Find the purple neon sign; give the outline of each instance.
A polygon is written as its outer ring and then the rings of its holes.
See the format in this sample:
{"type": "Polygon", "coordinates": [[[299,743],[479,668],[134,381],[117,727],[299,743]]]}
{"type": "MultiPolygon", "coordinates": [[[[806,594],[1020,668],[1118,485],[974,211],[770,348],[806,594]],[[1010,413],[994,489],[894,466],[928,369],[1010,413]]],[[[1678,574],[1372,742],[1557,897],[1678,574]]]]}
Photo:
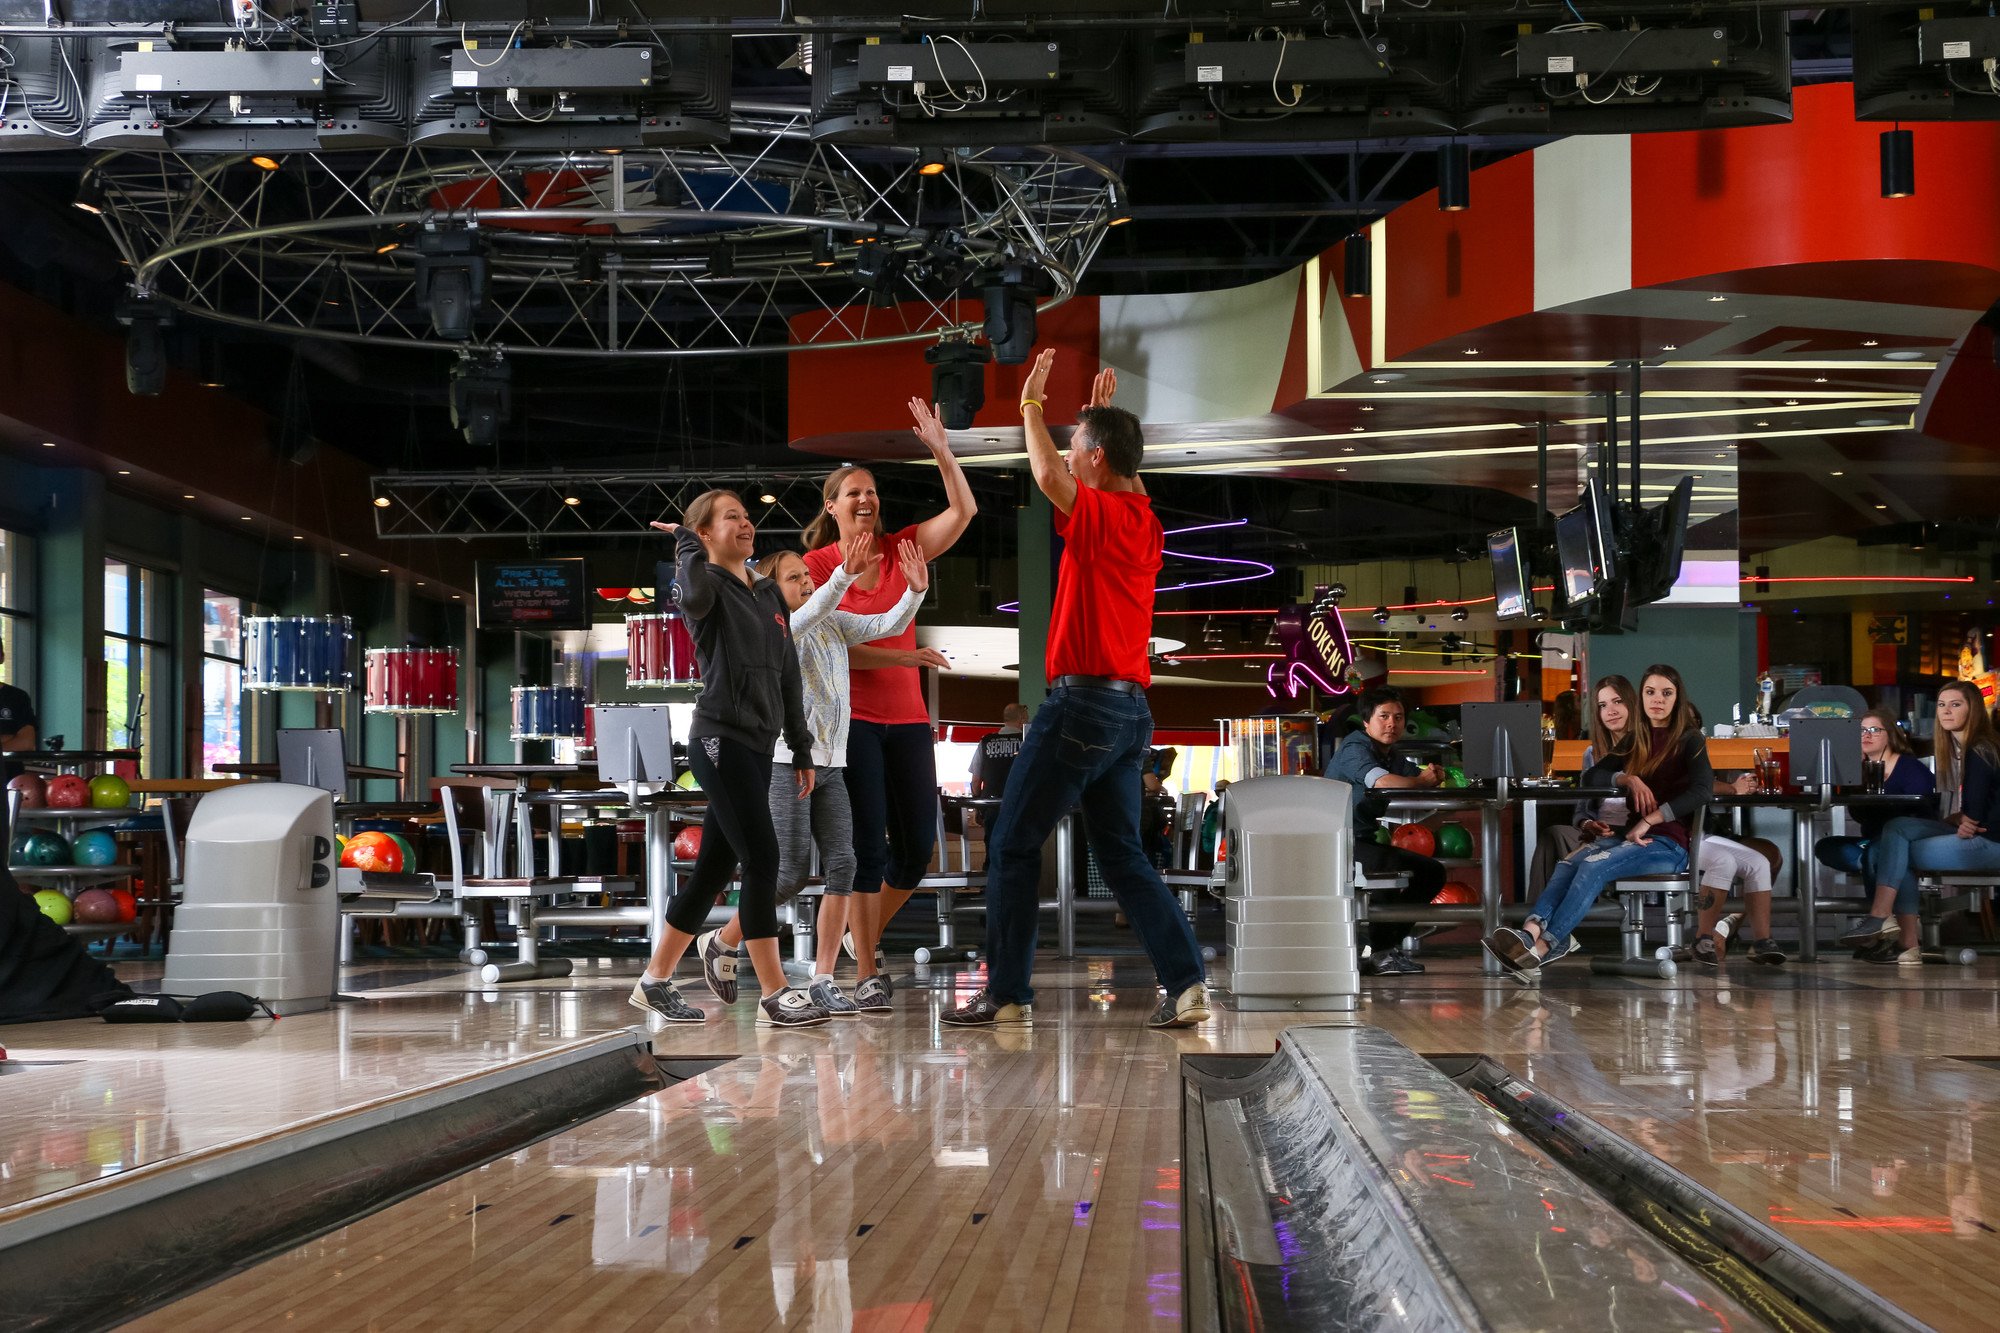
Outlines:
{"type": "Polygon", "coordinates": [[[1353,647],[1336,605],[1310,614],[1307,608],[1296,604],[1283,607],[1274,623],[1282,657],[1266,669],[1267,690],[1275,697],[1296,698],[1310,686],[1330,695],[1349,692],[1348,676],[1354,664],[1353,647]]]}
{"type": "MultiPolygon", "coordinates": [[[[1265,562],[1247,559],[1205,555],[1163,548],[1162,556],[1212,565],[1241,568],[1255,571],[1201,579],[1185,579],[1175,584],[1156,586],[1155,593],[1189,590],[1255,580],[1275,574],[1275,566],[1265,562]]],[[[1170,537],[1184,534],[1245,526],[1248,519],[1239,519],[1165,530],[1164,535],[1170,537]]],[[[996,612],[1018,614],[1019,601],[997,605],[996,612]]]]}

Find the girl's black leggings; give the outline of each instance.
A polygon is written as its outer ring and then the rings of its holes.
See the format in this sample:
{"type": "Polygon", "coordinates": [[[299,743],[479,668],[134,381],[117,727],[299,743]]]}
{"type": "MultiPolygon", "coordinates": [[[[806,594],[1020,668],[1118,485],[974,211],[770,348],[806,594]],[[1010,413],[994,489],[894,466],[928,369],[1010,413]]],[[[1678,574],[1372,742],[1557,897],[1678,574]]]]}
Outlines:
{"type": "Polygon", "coordinates": [[[741,881],[738,909],[746,941],[777,937],[776,889],[780,855],[769,806],[773,758],[732,739],[710,736],[689,741],[689,766],[708,799],[700,848],[692,875],[682,884],[667,908],[666,919],[674,929],[692,935],[702,932],[709,912],[740,863],[741,881]]]}

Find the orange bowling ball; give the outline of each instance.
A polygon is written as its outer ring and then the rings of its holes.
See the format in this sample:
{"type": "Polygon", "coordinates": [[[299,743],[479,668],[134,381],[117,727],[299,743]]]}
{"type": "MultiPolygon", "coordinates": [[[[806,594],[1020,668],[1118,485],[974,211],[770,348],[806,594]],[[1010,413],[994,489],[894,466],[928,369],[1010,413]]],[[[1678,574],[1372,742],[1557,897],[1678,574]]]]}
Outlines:
{"type": "Polygon", "coordinates": [[[404,854],[391,835],[377,831],[358,833],[348,843],[341,856],[341,865],[366,872],[387,873],[401,873],[404,867],[404,854]]]}
{"type": "Polygon", "coordinates": [[[1478,905],[1481,901],[1481,895],[1478,889],[1461,881],[1449,881],[1443,885],[1431,901],[1435,904],[1444,905],[1478,905]]]}
{"type": "Polygon", "coordinates": [[[1426,857],[1435,855],[1436,839],[1432,830],[1420,824],[1411,823],[1398,826],[1391,835],[1391,845],[1426,857]]]}

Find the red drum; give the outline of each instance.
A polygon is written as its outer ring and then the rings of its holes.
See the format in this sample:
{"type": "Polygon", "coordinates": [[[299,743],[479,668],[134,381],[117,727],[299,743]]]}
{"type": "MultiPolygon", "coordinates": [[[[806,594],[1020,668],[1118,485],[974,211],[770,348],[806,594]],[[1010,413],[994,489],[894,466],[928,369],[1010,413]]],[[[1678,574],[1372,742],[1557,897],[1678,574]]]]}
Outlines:
{"type": "Polygon", "coordinates": [[[459,712],[459,654],[456,648],[373,648],[366,650],[366,712],[400,714],[451,714],[459,712]]]}
{"type": "Polygon", "coordinates": [[[627,616],[627,684],[634,686],[658,687],[694,683],[700,680],[693,640],[680,614],[644,614],[627,616]]]}

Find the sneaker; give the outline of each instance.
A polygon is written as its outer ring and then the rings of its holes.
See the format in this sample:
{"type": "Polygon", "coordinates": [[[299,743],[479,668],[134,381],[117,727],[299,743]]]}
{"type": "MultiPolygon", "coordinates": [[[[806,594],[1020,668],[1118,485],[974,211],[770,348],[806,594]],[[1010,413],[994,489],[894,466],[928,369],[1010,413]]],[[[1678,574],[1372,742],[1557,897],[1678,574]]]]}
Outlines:
{"type": "Polygon", "coordinates": [[[1481,942],[1483,949],[1498,962],[1505,965],[1511,962],[1517,962],[1531,950],[1531,939],[1524,931],[1502,926],[1483,938],[1481,942]]]}
{"type": "Polygon", "coordinates": [[[1863,960],[1878,965],[1921,967],[1923,962],[1921,947],[1915,947],[1900,951],[1892,947],[1869,951],[1863,960]]]}
{"type": "Polygon", "coordinates": [[[1895,940],[1883,938],[1854,948],[1853,955],[1854,961],[1875,962],[1892,961],[1897,951],[1895,940]]]}
{"type": "Polygon", "coordinates": [[[884,976],[876,974],[862,980],[856,988],[852,1002],[857,1010],[864,1013],[884,1013],[892,1011],[890,986],[884,976]]]}
{"type": "Polygon", "coordinates": [[[1199,983],[1185,989],[1177,995],[1163,995],[1160,1005],[1148,1021],[1148,1026],[1155,1028],[1174,1028],[1194,1026],[1210,1018],[1205,986],[1199,983]]]}
{"type": "Polygon", "coordinates": [[[827,1011],[814,1003],[806,993],[791,987],[760,999],[759,1025],[785,1028],[815,1026],[829,1022],[830,1016],[827,1011]]]}
{"type": "Polygon", "coordinates": [[[1580,952],[1580,948],[1573,936],[1551,946],[1550,950],[1539,959],[1539,967],[1545,969],[1550,965],[1580,952]]]}
{"type": "Polygon", "coordinates": [[[1361,970],[1364,976],[1391,976],[1421,974],[1425,972],[1424,966],[1412,959],[1402,950],[1386,949],[1373,954],[1363,962],[1361,970]]]}
{"type": "Polygon", "coordinates": [[[1745,942],[1748,958],[1754,963],[1767,966],[1777,966],[1787,962],[1787,956],[1772,938],[1762,940],[1750,940],[1745,942]]]}
{"type": "Polygon", "coordinates": [[[719,938],[719,931],[711,931],[696,939],[696,952],[702,968],[704,981],[711,993],[723,1004],[732,1004],[737,1000],[738,990],[736,977],[738,962],[735,952],[724,947],[719,938]]]}
{"type": "MultiPolygon", "coordinates": [[[[842,950],[850,960],[859,961],[852,932],[842,934],[842,950]]],[[[886,967],[886,954],[879,944],[875,950],[875,965],[878,971],[886,967]]]]}
{"type": "Polygon", "coordinates": [[[672,981],[652,982],[642,978],[628,998],[628,1004],[672,1023],[700,1023],[705,1021],[705,1012],[688,1004],[672,981]]]}
{"type": "Polygon", "coordinates": [[[982,989],[971,1001],[958,1009],[947,1011],[940,1016],[942,1022],[955,1026],[989,1026],[999,1024],[1024,1024],[1032,1022],[1033,1004],[1004,1003],[995,1000],[987,990],[982,989]]]}
{"type": "Polygon", "coordinates": [[[859,1014],[859,1006],[844,994],[836,983],[830,980],[813,983],[808,992],[811,1001],[833,1017],[853,1017],[859,1014]]]}
{"type": "Polygon", "coordinates": [[[1689,952],[1691,961],[1705,968],[1712,970],[1719,969],[1722,959],[1716,940],[1712,936],[1704,935],[1696,940],[1689,952]]]}
{"type": "Polygon", "coordinates": [[[1870,915],[1861,918],[1847,931],[1838,938],[1837,943],[1843,947],[1856,947],[1874,943],[1879,940],[1898,936],[1900,932],[1896,923],[1884,917],[1870,915]]]}

